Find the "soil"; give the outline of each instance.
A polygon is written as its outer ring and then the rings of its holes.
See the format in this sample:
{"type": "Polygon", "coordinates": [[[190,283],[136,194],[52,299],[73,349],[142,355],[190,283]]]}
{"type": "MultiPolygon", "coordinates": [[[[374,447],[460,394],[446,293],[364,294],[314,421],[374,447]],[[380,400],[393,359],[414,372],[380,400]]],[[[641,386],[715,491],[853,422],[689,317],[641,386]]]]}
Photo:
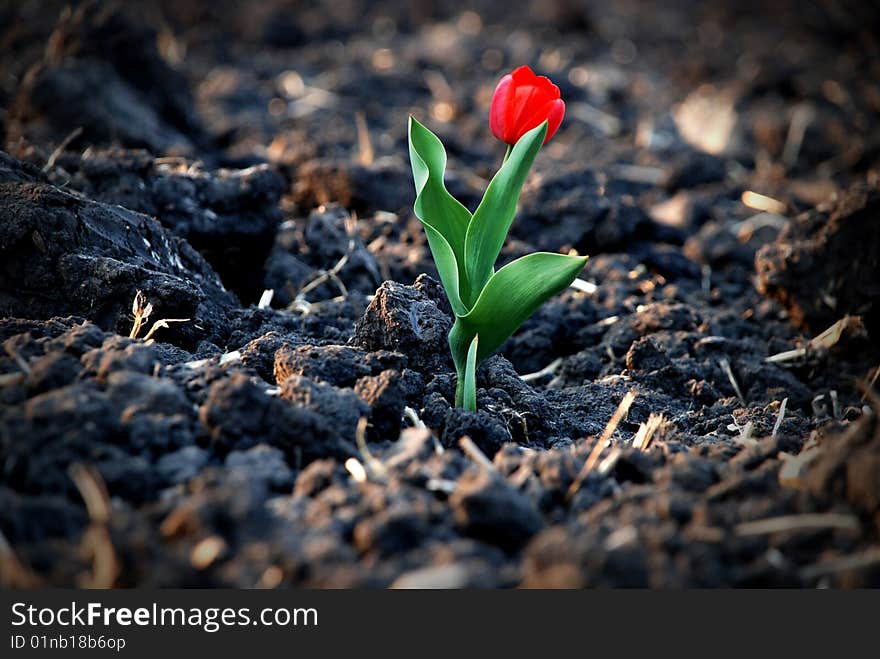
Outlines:
{"type": "Polygon", "coordinates": [[[526,2],[515,16],[499,3],[325,3],[158,0],[139,10],[111,2],[27,1],[0,5],[0,448],[0,581],[5,586],[629,587],[880,586],[880,97],[880,12],[868,3],[757,3],[526,2]],[[416,218],[406,147],[406,118],[411,112],[440,135],[449,153],[448,189],[473,210],[504,151],[488,131],[488,101],[499,77],[523,62],[553,78],[568,106],[564,125],[537,158],[501,261],[539,250],[590,254],[582,282],[547,303],[479,370],[477,413],[453,408],[455,378],[445,339],[453,319],[416,218]]]}

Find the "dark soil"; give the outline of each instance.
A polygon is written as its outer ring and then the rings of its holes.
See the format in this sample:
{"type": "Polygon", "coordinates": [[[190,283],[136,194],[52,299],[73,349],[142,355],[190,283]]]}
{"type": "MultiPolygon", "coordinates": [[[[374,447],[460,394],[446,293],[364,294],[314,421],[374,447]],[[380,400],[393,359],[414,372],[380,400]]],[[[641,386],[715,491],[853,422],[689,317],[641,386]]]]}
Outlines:
{"type": "Polygon", "coordinates": [[[0,583],[5,586],[370,586],[487,587],[880,586],[880,129],[880,13],[868,3],[755,3],[528,2],[514,15],[500,3],[344,3],[155,1],[136,11],[126,3],[39,1],[0,4],[0,470],[0,583]],[[591,254],[582,281],[541,308],[478,373],[478,413],[453,409],[455,379],[446,341],[452,318],[417,219],[406,149],[406,117],[412,112],[440,135],[450,155],[449,189],[473,209],[504,152],[488,131],[488,100],[499,77],[523,62],[554,78],[567,104],[566,120],[535,163],[502,261],[540,249],[591,254]],[[636,397],[605,443],[593,449],[629,391],[636,397]],[[131,339],[136,293],[151,312],[131,339]],[[810,340],[846,317],[842,331],[810,340]]]}

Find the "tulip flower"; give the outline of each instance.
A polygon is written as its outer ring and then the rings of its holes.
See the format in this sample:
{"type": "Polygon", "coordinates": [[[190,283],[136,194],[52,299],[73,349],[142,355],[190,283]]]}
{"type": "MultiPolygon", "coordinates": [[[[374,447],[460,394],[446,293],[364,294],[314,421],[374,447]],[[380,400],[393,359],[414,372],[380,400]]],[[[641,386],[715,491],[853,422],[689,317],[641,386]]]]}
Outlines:
{"type": "Polygon", "coordinates": [[[456,406],[476,411],[476,368],[500,347],[510,335],[547,300],[570,285],[586,263],[586,257],[540,252],[521,257],[496,271],[494,267],[514,218],[522,186],[540,148],[558,129],[564,113],[564,106],[557,87],[546,78],[534,75],[528,67],[521,67],[501,80],[493,98],[490,124],[493,134],[510,145],[503,164],[488,186],[478,208],[472,213],[448,192],[444,183],[447,155],[439,138],[412,117],[409,123],[409,151],[415,186],[414,212],[425,228],[429,246],[455,317],[449,336],[449,343],[457,374],[456,406]]]}
{"type": "Polygon", "coordinates": [[[495,137],[509,145],[513,145],[526,133],[547,120],[548,124],[545,143],[557,132],[564,115],[565,105],[560,96],[560,89],[546,77],[535,75],[528,66],[520,66],[511,73],[503,77],[495,89],[490,110],[490,128],[495,137]]]}

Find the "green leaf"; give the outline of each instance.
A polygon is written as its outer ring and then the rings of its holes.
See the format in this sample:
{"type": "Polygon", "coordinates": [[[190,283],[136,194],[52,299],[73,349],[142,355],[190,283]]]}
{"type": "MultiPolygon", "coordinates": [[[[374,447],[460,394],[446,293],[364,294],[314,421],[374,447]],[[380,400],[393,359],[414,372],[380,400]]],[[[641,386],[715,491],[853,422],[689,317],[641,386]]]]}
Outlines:
{"type": "Polygon", "coordinates": [[[476,402],[476,378],[477,358],[479,342],[479,335],[476,335],[470,345],[467,354],[463,388],[463,398],[462,405],[464,409],[471,411],[476,411],[477,407],[476,402]]]}
{"type": "Polygon", "coordinates": [[[477,365],[497,350],[512,333],[548,299],[568,287],[581,271],[588,257],[577,257],[544,252],[538,252],[520,258],[502,268],[491,277],[471,310],[466,314],[458,316],[449,336],[449,343],[458,367],[465,347],[476,335],[480,337],[477,358],[477,365]]]}
{"type": "Polygon", "coordinates": [[[465,266],[464,249],[467,227],[471,220],[471,213],[446,190],[444,179],[447,156],[442,144],[436,136],[411,116],[409,126],[409,151],[415,185],[416,197],[413,211],[425,227],[430,248],[451,305],[456,313],[465,313],[467,309],[463,300],[468,300],[472,297],[465,266]]]}
{"type": "MultiPolygon", "coordinates": [[[[517,141],[506,161],[490,183],[467,229],[464,253],[471,293],[476,297],[494,272],[494,266],[514,218],[521,190],[533,162],[544,141],[548,127],[547,121],[526,133],[517,141]]],[[[475,301],[462,298],[466,305],[470,306],[475,301]]]]}

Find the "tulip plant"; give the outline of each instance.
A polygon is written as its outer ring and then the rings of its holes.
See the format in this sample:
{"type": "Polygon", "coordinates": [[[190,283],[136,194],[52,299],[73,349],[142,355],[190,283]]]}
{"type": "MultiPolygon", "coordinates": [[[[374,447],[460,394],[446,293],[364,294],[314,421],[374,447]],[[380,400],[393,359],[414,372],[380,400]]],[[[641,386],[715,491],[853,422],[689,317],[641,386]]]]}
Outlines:
{"type": "Polygon", "coordinates": [[[446,155],[443,145],[435,135],[412,117],[409,122],[409,150],[416,191],[414,212],[424,226],[430,248],[455,317],[449,336],[449,344],[457,373],[456,406],[476,411],[476,368],[488,357],[529,317],[548,299],[568,287],[582,270],[587,258],[543,252],[533,253],[518,259],[496,271],[494,267],[512,223],[523,183],[540,148],[558,129],[564,115],[564,105],[558,87],[545,77],[537,76],[524,65],[504,77],[495,89],[490,114],[490,127],[494,135],[508,145],[503,164],[490,183],[476,211],[472,213],[448,192],[444,183],[446,155]]]}

